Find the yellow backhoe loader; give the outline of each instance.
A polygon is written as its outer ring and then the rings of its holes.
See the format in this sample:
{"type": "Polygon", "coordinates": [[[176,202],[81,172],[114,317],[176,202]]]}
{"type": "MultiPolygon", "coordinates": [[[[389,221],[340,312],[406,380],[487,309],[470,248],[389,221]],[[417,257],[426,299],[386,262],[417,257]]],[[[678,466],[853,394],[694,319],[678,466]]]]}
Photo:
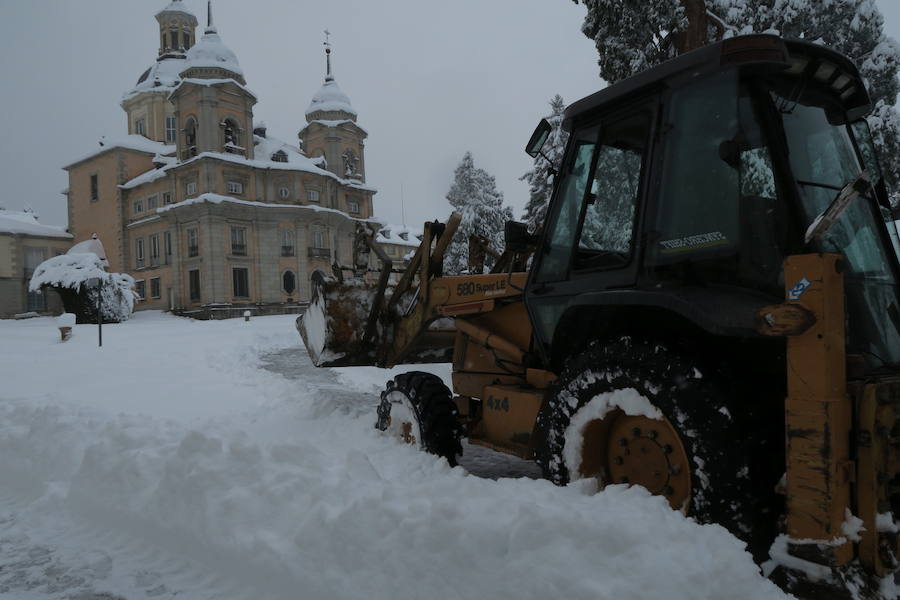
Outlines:
{"type": "MultiPolygon", "coordinates": [[[[641,485],[700,522],[718,522],[743,539],[768,574],[787,590],[806,598],[889,597],[897,568],[900,471],[900,266],[892,249],[887,195],[865,119],[871,103],[857,68],[847,58],[821,46],[759,35],[732,38],[681,56],[574,103],[564,114],[569,140],[542,231],[530,232],[521,224],[508,222],[502,255],[472,239],[469,274],[444,276],[443,256],[458,228],[459,216],[425,225],[422,243],[395,283],[399,268],[373,243],[372,232],[360,230],[354,265],[315,276],[311,305],[297,325],[315,365],[380,365],[453,361],[452,392],[435,376],[415,371],[393,378],[380,398],[376,426],[454,463],[461,450],[460,439],[538,462],[546,477],[561,485],[584,476],[606,483],[641,485]],[[372,251],[383,264],[377,279],[365,269],[372,251]]],[[[543,120],[526,149],[536,157],[551,129],[543,120]]]]}

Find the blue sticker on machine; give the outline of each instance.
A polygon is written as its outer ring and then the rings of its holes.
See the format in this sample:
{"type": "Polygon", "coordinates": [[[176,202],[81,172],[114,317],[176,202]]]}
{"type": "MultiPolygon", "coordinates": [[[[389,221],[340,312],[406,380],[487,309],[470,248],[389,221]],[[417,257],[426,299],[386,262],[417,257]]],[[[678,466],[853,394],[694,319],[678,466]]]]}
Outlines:
{"type": "Polygon", "coordinates": [[[798,300],[812,284],[805,276],[788,292],[788,300],[798,300]]]}

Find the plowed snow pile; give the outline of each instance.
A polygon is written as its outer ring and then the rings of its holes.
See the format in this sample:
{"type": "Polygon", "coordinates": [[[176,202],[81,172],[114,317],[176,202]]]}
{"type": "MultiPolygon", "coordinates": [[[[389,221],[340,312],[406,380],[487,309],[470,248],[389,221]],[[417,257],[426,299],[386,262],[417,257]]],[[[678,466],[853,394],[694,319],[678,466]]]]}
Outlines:
{"type": "MultiPolygon", "coordinates": [[[[616,486],[596,495],[588,481],[560,489],[544,481],[479,478],[387,438],[373,428],[375,397],[353,392],[354,370],[329,374],[331,386],[316,380],[289,380],[260,368],[260,354],[300,344],[290,316],[199,323],[146,311],[123,324],[104,327],[104,348],[96,348],[96,326],[77,326],[71,341],[61,344],[51,319],[0,322],[0,482],[33,490],[26,508],[6,517],[37,536],[57,520],[73,519],[112,531],[246,586],[258,598],[346,599],[497,598],[631,598],[738,599],[780,598],[784,595],[761,576],[740,542],[718,526],[699,526],[641,490],[616,486]]],[[[148,593],[128,578],[112,552],[112,568],[90,570],[93,589],[138,599],[148,593]]],[[[17,596],[0,563],[0,595],[17,596]]],[[[208,597],[196,591],[179,592],[170,580],[167,597],[208,597]]],[[[356,389],[367,389],[373,372],[362,369],[356,389]]],[[[47,592],[34,597],[68,597],[47,592]]]]}

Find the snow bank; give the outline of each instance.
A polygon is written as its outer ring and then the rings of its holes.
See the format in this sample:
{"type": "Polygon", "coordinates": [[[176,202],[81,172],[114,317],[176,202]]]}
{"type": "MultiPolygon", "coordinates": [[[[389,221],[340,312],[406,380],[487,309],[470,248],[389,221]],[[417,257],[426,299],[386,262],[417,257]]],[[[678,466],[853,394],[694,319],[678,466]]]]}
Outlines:
{"type": "Polygon", "coordinates": [[[319,599],[380,598],[479,598],[753,599],[786,597],[762,577],[739,541],[719,526],[699,526],[642,489],[611,486],[599,494],[588,480],[561,489],[545,481],[478,478],[391,439],[373,428],[375,397],[349,393],[347,380],[363,388],[371,373],[350,368],[338,384],[319,385],[312,380],[329,372],[310,369],[309,376],[291,380],[259,369],[260,353],[298,345],[291,315],[241,320],[194,322],[146,310],[124,324],[104,328],[104,347],[95,348],[93,336],[76,334],[68,344],[58,344],[52,319],[0,323],[0,481],[30,485],[57,499],[43,512],[49,520],[60,507],[154,544],[169,554],[192,557],[255,588],[259,597],[319,599]]]}

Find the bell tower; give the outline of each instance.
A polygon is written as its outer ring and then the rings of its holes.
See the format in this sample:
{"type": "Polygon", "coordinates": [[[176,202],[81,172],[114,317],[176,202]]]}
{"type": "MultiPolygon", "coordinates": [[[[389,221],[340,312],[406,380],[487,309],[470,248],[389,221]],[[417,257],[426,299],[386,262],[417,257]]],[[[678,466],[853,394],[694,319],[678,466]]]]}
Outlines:
{"type": "Polygon", "coordinates": [[[327,169],[342,179],[365,182],[364,141],[368,133],[356,123],[357,114],[348,97],[337,84],[332,71],[330,33],[326,30],[325,50],[326,64],[326,73],[323,85],[313,97],[305,113],[307,124],[298,134],[303,150],[309,158],[324,157],[327,169]]]}
{"type": "Polygon", "coordinates": [[[163,10],[156,14],[160,29],[160,38],[159,59],[178,57],[182,57],[186,51],[190,49],[196,41],[195,32],[198,22],[196,18],[184,5],[183,0],[173,0],[163,10]]]}

